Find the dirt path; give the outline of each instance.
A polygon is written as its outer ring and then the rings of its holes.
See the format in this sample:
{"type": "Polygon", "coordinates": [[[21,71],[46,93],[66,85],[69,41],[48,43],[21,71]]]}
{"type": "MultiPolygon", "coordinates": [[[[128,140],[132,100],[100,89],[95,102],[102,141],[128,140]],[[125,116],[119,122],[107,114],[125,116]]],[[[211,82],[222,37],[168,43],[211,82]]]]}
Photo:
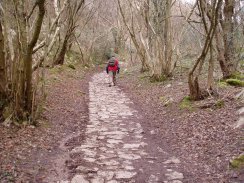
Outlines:
{"type": "Polygon", "coordinates": [[[180,162],[180,160],[174,157],[169,157],[161,148],[157,148],[150,137],[146,137],[140,123],[143,117],[139,112],[134,109],[132,101],[123,93],[119,87],[108,87],[105,73],[94,74],[91,82],[89,84],[89,122],[85,134],[85,141],[80,145],[73,148],[70,152],[70,157],[75,157],[72,161],[76,161],[73,172],[73,176],[68,179],[70,180],[60,180],[59,183],[90,183],[96,183],[139,182],[147,182],[151,183],[164,182],[180,183],[184,177],[182,173],[176,171],[177,167],[180,162]],[[167,164],[170,164],[171,168],[167,168],[167,164]]]}

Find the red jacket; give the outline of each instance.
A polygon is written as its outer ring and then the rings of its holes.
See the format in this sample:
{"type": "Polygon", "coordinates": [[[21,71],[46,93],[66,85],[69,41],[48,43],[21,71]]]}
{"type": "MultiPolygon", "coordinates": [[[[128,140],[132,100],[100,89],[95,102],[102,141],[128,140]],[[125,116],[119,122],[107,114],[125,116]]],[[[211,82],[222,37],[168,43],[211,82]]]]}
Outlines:
{"type": "Polygon", "coordinates": [[[106,68],[107,72],[112,71],[117,72],[115,71],[119,71],[119,69],[120,69],[118,60],[116,58],[115,62],[115,66],[109,66],[108,64],[106,68]]]}

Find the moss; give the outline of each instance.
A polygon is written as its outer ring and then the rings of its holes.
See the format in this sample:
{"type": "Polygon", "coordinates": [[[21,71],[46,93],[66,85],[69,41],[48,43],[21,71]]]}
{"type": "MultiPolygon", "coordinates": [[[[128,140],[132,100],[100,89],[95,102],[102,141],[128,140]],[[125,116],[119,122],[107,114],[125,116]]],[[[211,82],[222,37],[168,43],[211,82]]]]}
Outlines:
{"type": "Polygon", "coordinates": [[[180,109],[186,109],[191,110],[192,108],[192,102],[190,96],[185,96],[187,97],[184,97],[180,104],[180,109]]]}
{"type": "Polygon", "coordinates": [[[138,77],[140,78],[138,79],[142,79],[141,80],[151,77],[148,75],[142,75],[138,77]]]}
{"type": "Polygon", "coordinates": [[[244,66],[244,59],[239,62],[241,63],[239,63],[241,68],[243,68],[244,66]]]}
{"type": "Polygon", "coordinates": [[[224,81],[221,81],[217,83],[217,86],[221,88],[225,88],[229,85],[224,81]]]}
{"type": "Polygon", "coordinates": [[[240,156],[234,159],[230,162],[230,166],[235,169],[239,168],[244,167],[244,155],[240,155],[240,156]]]}
{"type": "Polygon", "coordinates": [[[74,65],[72,64],[68,64],[68,67],[74,70],[76,69],[74,65]]]}
{"type": "Polygon", "coordinates": [[[5,100],[0,100],[0,109],[3,108],[5,102],[3,101],[5,100]]]}
{"type": "Polygon", "coordinates": [[[6,119],[13,113],[13,109],[9,106],[6,106],[3,110],[3,114],[2,114],[4,119],[6,119]]]}
{"type": "Polygon", "coordinates": [[[166,81],[167,78],[164,76],[151,76],[153,77],[149,77],[151,78],[149,79],[151,83],[161,82],[166,81]]]}
{"type": "Polygon", "coordinates": [[[215,105],[217,108],[221,108],[224,107],[225,104],[223,100],[218,100],[215,105]]]}
{"type": "Polygon", "coordinates": [[[230,77],[230,79],[234,79],[243,80],[244,79],[244,75],[240,72],[234,72],[230,77]]]}
{"type": "Polygon", "coordinates": [[[73,50],[69,50],[66,54],[66,57],[70,62],[75,63],[73,62],[78,62],[81,58],[81,57],[80,53],[77,52],[73,50]]]}
{"type": "Polygon", "coordinates": [[[238,79],[234,79],[230,78],[232,79],[227,79],[226,82],[227,83],[233,86],[239,86],[243,87],[244,85],[244,81],[242,81],[238,79]]]}
{"type": "Polygon", "coordinates": [[[60,73],[64,71],[64,67],[59,65],[57,66],[56,66],[50,69],[50,74],[55,74],[60,73]]]}

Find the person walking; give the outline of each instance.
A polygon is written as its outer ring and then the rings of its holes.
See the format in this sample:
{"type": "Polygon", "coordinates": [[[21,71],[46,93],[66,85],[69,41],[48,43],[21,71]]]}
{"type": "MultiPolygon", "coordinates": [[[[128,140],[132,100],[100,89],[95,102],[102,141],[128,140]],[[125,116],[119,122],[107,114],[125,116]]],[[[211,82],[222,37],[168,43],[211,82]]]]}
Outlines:
{"type": "Polygon", "coordinates": [[[112,85],[113,82],[114,87],[117,83],[116,82],[116,74],[119,74],[120,69],[118,59],[113,55],[108,61],[106,68],[106,69],[107,74],[109,74],[109,87],[113,86],[112,85]]]}

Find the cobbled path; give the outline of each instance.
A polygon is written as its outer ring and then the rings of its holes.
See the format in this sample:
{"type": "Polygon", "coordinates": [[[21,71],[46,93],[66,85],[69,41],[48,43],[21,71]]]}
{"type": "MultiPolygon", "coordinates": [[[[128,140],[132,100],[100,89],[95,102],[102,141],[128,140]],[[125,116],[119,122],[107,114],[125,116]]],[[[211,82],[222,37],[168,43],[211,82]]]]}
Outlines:
{"type": "Polygon", "coordinates": [[[152,168],[157,166],[153,163],[157,157],[152,157],[147,151],[148,148],[157,148],[146,143],[141,124],[137,122],[140,117],[137,111],[132,108],[133,103],[117,86],[113,87],[108,87],[108,79],[105,73],[94,74],[91,82],[89,84],[89,123],[86,132],[86,140],[82,145],[74,148],[71,153],[80,153],[82,156],[85,163],[80,165],[77,169],[79,173],[74,176],[70,181],[58,181],[61,183],[105,183],[138,182],[138,180],[138,176],[146,172],[149,176],[144,180],[139,182],[158,183],[158,182],[171,183],[180,183],[183,178],[183,174],[167,168],[167,164],[178,164],[181,162],[176,158],[172,157],[166,161],[156,165],[162,166],[165,172],[156,171],[152,168]],[[139,162],[144,165],[140,169],[134,165],[139,162]],[[143,169],[143,167],[147,167],[148,169],[143,169]]]}

